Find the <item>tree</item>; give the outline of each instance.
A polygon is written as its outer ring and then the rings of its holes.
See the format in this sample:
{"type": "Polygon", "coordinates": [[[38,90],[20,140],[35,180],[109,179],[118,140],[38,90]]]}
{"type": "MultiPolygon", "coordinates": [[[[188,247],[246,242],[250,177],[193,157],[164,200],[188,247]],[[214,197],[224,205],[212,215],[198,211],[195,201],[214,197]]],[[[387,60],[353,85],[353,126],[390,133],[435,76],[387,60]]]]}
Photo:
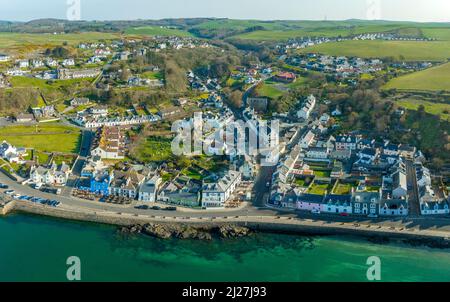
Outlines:
{"type": "Polygon", "coordinates": [[[242,107],[243,103],[242,105],[243,93],[239,90],[235,90],[231,92],[226,92],[227,94],[227,103],[234,108],[238,109],[242,107]]]}

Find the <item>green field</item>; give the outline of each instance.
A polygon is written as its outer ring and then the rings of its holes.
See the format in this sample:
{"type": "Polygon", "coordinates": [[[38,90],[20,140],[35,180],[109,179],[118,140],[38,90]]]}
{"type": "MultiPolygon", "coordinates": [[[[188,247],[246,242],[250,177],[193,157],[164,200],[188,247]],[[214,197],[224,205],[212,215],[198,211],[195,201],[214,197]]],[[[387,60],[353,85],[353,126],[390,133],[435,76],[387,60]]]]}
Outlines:
{"type": "Polygon", "coordinates": [[[171,139],[155,137],[150,137],[140,140],[139,144],[132,152],[133,157],[142,162],[148,163],[149,162],[161,162],[169,160],[173,154],[171,148],[171,139]]]}
{"type": "Polygon", "coordinates": [[[91,32],[72,34],[35,34],[13,33],[0,32],[0,49],[5,50],[13,50],[34,51],[36,46],[47,47],[61,45],[66,41],[68,45],[75,46],[82,42],[95,42],[103,40],[110,40],[119,38],[120,34],[109,33],[91,32]]]}
{"type": "Polygon", "coordinates": [[[450,41],[431,41],[433,42],[417,41],[346,41],[342,42],[326,43],[300,50],[301,53],[320,53],[328,55],[341,56],[353,56],[367,58],[380,58],[391,57],[396,60],[417,61],[436,61],[441,62],[450,58],[450,41]]]}
{"type": "Polygon", "coordinates": [[[420,37],[420,36],[424,35],[431,38],[443,38],[439,35],[443,34],[446,35],[444,30],[449,30],[450,28],[426,28],[426,34],[423,34],[421,27],[417,26],[417,27],[407,23],[403,24],[396,23],[390,24],[385,24],[381,23],[375,24],[367,24],[363,23],[359,24],[345,23],[336,22],[336,24],[324,22],[322,23],[317,23],[315,27],[307,26],[308,27],[301,26],[297,29],[281,28],[273,26],[270,28],[265,27],[267,30],[259,30],[234,36],[237,38],[243,39],[272,41],[303,37],[345,37],[368,33],[374,33],[393,32],[400,36],[420,37]]]}
{"type": "Polygon", "coordinates": [[[257,95],[261,97],[266,97],[274,99],[276,99],[280,97],[286,93],[279,89],[278,89],[275,84],[271,83],[265,83],[259,87],[258,88],[256,91],[257,95]]]}
{"type": "Polygon", "coordinates": [[[445,64],[441,65],[421,71],[416,72],[393,79],[386,84],[383,88],[386,89],[416,90],[446,91],[450,91],[450,62],[445,64]]]}
{"type": "Polygon", "coordinates": [[[265,81],[262,85],[258,86],[257,90],[256,91],[257,95],[261,97],[268,97],[274,99],[276,99],[282,96],[287,93],[290,89],[294,89],[299,87],[305,84],[306,82],[306,78],[298,77],[296,81],[293,83],[288,84],[280,83],[269,80],[265,81]]]}
{"type": "Polygon", "coordinates": [[[64,88],[72,87],[77,84],[85,83],[89,83],[92,81],[88,79],[82,79],[60,80],[55,80],[49,81],[41,79],[17,76],[18,77],[11,77],[10,80],[12,87],[17,88],[38,88],[42,90],[50,90],[64,88]]]}
{"type": "Polygon", "coordinates": [[[185,37],[189,37],[193,36],[189,32],[177,29],[171,28],[162,27],[154,26],[148,26],[144,27],[130,28],[125,31],[126,34],[135,35],[156,36],[170,36],[185,37]]]}
{"type": "Polygon", "coordinates": [[[430,38],[447,41],[450,41],[450,28],[423,28],[421,31],[425,37],[430,38]]]}
{"type": "Polygon", "coordinates": [[[17,126],[9,126],[1,128],[0,141],[6,140],[8,142],[18,147],[32,148],[38,151],[45,152],[77,153],[78,153],[80,145],[81,137],[80,131],[76,128],[56,123],[50,123],[48,124],[40,124],[36,126],[25,126],[21,125],[17,126]]]}
{"type": "Polygon", "coordinates": [[[423,105],[425,107],[425,111],[428,113],[435,115],[440,115],[441,119],[448,121],[450,121],[450,104],[440,103],[415,99],[403,99],[396,102],[398,105],[410,110],[415,110],[415,111],[420,107],[418,106],[423,105]]]}
{"type": "Polygon", "coordinates": [[[154,72],[151,71],[147,72],[143,72],[145,73],[141,74],[141,77],[145,79],[149,79],[153,80],[156,79],[163,80],[164,78],[164,77],[163,73],[159,71],[160,72],[154,72]]]}

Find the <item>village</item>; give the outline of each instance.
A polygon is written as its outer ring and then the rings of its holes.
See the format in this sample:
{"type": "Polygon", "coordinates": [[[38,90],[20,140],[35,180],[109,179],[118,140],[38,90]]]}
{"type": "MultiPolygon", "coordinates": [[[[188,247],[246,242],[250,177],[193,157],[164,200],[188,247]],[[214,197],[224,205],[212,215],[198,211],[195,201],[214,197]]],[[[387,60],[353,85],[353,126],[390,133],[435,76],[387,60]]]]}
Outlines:
{"type": "MultiPolygon", "coordinates": [[[[302,84],[304,72],[318,72],[358,82],[362,76],[380,74],[386,67],[386,63],[379,59],[309,54],[293,54],[286,51],[333,41],[322,38],[297,41],[275,47],[286,65],[282,68],[276,64],[235,65],[227,82],[190,70],[186,74],[187,84],[194,94],[176,97],[159,107],[136,102],[130,107],[105,104],[85,96],[75,96],[62,102],[49,102],[41,91],[39,105],[5,120],[7,125],[38,126],[57,122],[72,127],[81,133],[80,151],[62,155],[57,152],[41,152],[19,145],[15,146],[6,140],[1,144],[0,155],[4,162],[2,171],[34,189],[89,201],[130,206],[144,210],[149,208],[232,209],[247,207],[256,199],[262,199],[265,207],[304,212],[312,215],[331,214],[338,216],[366,216],[372,218],[430,215],[449,215],[449,197],[444,183],[436,183],[425,164],[426,158],[416,147],[403,144],[395,144],[384,138],[375,139],[359,133],[341,131],[339,122],[343,113],[338,106],[331,108],[328,100],[309,95],[296,100],[296,104],[288,112],[268,114],[269,106],[275,100],[269,95],[258,95],[262,84],[288,91],[302,84]],[[283,123],[279,139],[266,153],[278,159],[270,174],[262,168],[260,154],[237,154],[229,151],[234,147],[220,141],[219,137],[230,134],[217,131],[201,137],[201,145],[208,156],[171,157],[170,142],[177,133],[170,129],[170,124],[178,121],[185,126],[195,126],[194,115],[200,111],[205,121],[219,129],[240,120],[255,125],[280,119],[283,123]],[[229,94],[223,92],[237,83],[245,88],[241,107],[230,106],[229,94]],[[166,135],[149,138],[147,154],[136,154],[138,137],[152,132],[166,135]],[[327,105],[327,112],[317,110],[323,104],[327,105]]],[[[0,60],[8,67],[0,77],[0,85],[14,88],[19,78],[52,81],[89,81],[90,85],[109,91],[113,88],[138,90],[142,89],[163,90],[165,82],[160,66],[153,64],[144,68],[137,67],[137,63],[150,53],[160,53],[199,48],[209,49],[217,47],[193,38],[156,37],[149,41],[120,40],[101,43],[79,43],[74,57],[60,49],[49,50],[41,57],[14,59],[8,55],[0,55],[0,60]]],[[[374,35],[354,36],[351,40],[395,40],[396,36],[374,35]]],[[[429,63],[418,65],[390,65],[397,68],[418,70],[430,67],[429,63]]],[[[9,191],[16,199],[29,200],[30,196],[9,191]]],[[[259,139],[263,135],[258,129],[249,127],[259,139]]]]}

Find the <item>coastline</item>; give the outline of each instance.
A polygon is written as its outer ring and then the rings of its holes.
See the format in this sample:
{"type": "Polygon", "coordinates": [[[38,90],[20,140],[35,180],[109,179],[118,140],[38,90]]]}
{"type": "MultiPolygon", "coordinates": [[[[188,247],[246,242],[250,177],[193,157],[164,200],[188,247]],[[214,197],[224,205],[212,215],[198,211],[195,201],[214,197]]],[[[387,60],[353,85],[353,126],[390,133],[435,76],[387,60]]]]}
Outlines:
{"type": "MultiPolygon", "coordinates": [[[[119,227],[125,227],[129,228],[137,226],[154,225],[162,225],[170,229],[183,227],[191,229],[206,230],[215,230],[222,227],[231,226],[238,228],[245,228],[253,232],[276,233],[304,235],[349,235],[370,238],[375,242],[383,242],[387,239],[405,240],[414,245],[426,245],[439,248],[450,248],[450,232],[435,230],[413,229],[376,226],[365,224],[330,222],[316,220],[285,217],[254,216],[244,217],[237,216],[231,217],[201,218],[154,216],[108,212],[94,212],[90,213],[72,208],[53,208],[46,206],[28,203],[23,201],[14,200],[0,207],[0,214],[6,216],[13,213],[24,213],[70,220],[112,225],[119,227]]],[[[196,237],[187,237],[191,239],[196,237]]]]}

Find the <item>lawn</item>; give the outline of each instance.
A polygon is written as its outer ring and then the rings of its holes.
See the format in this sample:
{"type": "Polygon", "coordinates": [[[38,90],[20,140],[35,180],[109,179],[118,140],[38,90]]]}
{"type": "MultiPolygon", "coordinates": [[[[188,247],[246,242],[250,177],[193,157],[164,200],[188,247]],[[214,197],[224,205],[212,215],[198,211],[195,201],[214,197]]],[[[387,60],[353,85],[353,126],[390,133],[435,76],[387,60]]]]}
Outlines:
{"type": "Polygon", "coordinates": [[[256,89],[256,93],[261,97],[268,97],[274,99],[276,99],[284,95],[287,92],[284,92],[276,87],[276,84],[270,83],[271,82],[266,82],[256,89]]]}
{"type": "Polygon", "coordinates": [[[132,151],[134,157],[138,160],[145,163],[152,162],[163,162],[168,160],[172,157],[173,153],[172,154],[171,144],[172,140],[167,138],[153,137],[148,137],[148,138],[141,140],[139,145],[132,151]]]}
{"type": "Polygon", "coordinates": [[[305,187],[306,185],[306,181],[302,179],[296,179],[295,182],[295,184],[301,187],[305,187]]]}
{"type": "Polygon", "coordinates": [[[336,187],[333,193],[333,194],[340,195],[346,195],[350,194],[352,189],[352,185],[348,184],[343,184],[339,183],[336,187]]]}
{"type": "Polygon", "coordinates": [[[308,191],[309,194],[322,195],[324,195],[332,189],[331,186],[332,185],[324,184],[313,184],[308,191]]]}
{"type": "Polygon", "coordinates": [[[435,115],[440,115],[441,119],[448,121],[450,121],[450,104],[440,103],[422,100],[416,99],[402,99],[395,102],[399,105],[407,109],[417,111],[420,105],[424,106],[426,112],[435,115]]]}
{"type": "Polygon", "coordinates": [[[81,140],[81,132],[76,128],[56,123],[50,123],[48,124],[39,124],[35,126],[9,126],[1,128],[0,135],[0,141],[6,140],[17,147],[31,148],[43,152],[78,153],[81,140]]]}
{"type": "Polygon", "coordinates": [[[164,80],[164,76],[162,72],[154,72],[150,71],[148,72],[144,72],[142,75],[141,73],[141,77],[145,79],[149,79],[153,80],[155,79],[164,80]]]}
{"type": "Polygon", "coordinates": [[[367,192],[379,192],[380,188],[381,187],[373,186],[367,186],[366,189],[367,192]]]}
{"type": "Polygon", "coordinates": [[[162,27],[156,26],[144,26],[146,27],[128,28],[125,32],[126,34],[135,35],[156,36],[169,36],[186,37],[190,37],[194,36],[190,33],[186,31],[173,28],[162,27]]]}
{"type": "Polygon", "coordinates": [[[320,178],[329,178],[331,174],[332,173],[328,170],[315,170],[314,173],[314,175],[320,178]]]}
{"type": "Polygon", "coordinates": [[[441,62],[447,60],[450,56],[450,41],[434,41],[430,42],[426,41],[346,41],[340,42],[326,43],[300,50],[301,53],[320,53],[328,55],[341,56],[354,56],[366,58],[380,58],[391,57],[397,60],[401,60],[402,58],[407,61],[434,61],[441,62]]]}
{"type": "Polygon", "coordinates": [[[298,88],[306,83],[306,78],[299,77],[295,82],[289,84],[285,84],[276,82],[269,80],[265,81],[262,85],[259,85],[256,91],[257,95],[261,97],[267,97],[273,99],[277,99],[282,96],[286,94],[289,90],[298,88]]]}
{"type": "MultiPolygon", "coordinates": [[[[446,91],[450,91],[450,63],[446,63],[438,66],[427,69],[422,71],[416,72],[393,79],[386,84],[382,89],[390,89],[413,90],[423,90],[440,91],[444,90],[446,91]]],[[[450,49],[448,55],[450,57],[450,49]]]]}

